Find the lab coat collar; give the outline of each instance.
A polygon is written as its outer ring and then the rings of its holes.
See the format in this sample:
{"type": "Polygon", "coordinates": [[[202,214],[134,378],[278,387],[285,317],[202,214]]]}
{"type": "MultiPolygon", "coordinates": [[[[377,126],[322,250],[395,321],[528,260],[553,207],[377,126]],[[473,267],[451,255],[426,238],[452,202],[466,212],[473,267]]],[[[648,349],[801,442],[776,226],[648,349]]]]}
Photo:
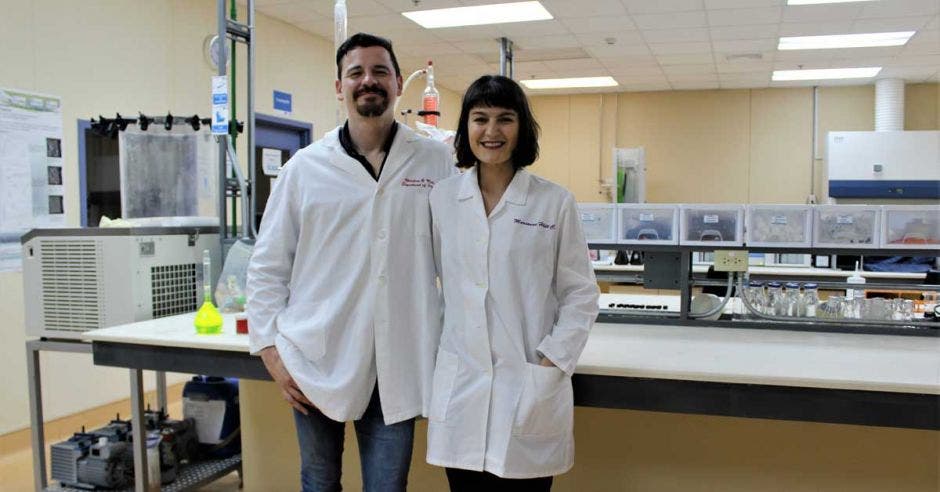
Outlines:
{"type": "MultiPolygon", "coordinates": [[[[531,175],[523,169],[518,169],[505,192],[502,201],[519,205],[525,205],[526,203],[531,179],[531,175]]],[[[464,200],[481,194],[477,177],[478,169],[476,165],[462,175],[460,188],[458,194],[458,200],[464,200]]]]}
{"type": "MultiPolygon", "coordinates": [[[[399,124],[398,129],[379,179],[380,183],[385,181],[390,176],[407,161],[416,150],[415,143],[419,137],[416,133],[404,124],[399,124]]],[[[338,126],[323,136],[323,144],[330,149],[330,164],[348,173],[357,179],[365,183],[376,184],[374,178],[363,168],[362,164],[347,154],[340,143],[339,136],[342,126],[338,126]]]]}

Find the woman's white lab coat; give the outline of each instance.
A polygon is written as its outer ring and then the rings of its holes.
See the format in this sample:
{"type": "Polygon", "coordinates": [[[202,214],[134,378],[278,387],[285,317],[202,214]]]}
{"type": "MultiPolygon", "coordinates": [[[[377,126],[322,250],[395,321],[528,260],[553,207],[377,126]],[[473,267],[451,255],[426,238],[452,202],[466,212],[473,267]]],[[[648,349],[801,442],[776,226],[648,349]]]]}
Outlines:
{"type": "Polygon", "coordinates": [[[507,478],[531,478],[563,473],[573,465],[573,401],[571,377],[598,311],[598,290],[573,195],[560,186],[520,170],[515,175],[500,202],[487,218],[475,168],[438,183],[430,194],[435,250],[445,298],[444,328],[433,377],[428,434],[428,462],[435,465],[488,472],[507,478]],[[558,367],[545,367],[537,364],[544,355],[558,367]]]}

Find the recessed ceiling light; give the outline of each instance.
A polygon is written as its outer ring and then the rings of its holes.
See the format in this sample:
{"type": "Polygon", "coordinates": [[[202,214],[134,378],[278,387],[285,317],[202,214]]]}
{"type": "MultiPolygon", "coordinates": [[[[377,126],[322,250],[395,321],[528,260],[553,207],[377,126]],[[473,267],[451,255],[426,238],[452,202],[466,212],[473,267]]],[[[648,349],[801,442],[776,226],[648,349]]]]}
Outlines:
{"type": "Polygon", "coordinates": [[[857,68],[821,69],[791,70],[777,70],[773,72],[772,81],[822,80],[827,79],[842,79],[865,78],[874,77],[881,71],[882,67],[859,67],[857,68]]]}
{"type": "Polygon", "coordinates": [[[890,32],[831,35],[784,37],[779,38],[778,50],[801,50],[847,48],[894,46],[905,45],[916,31],[904,31],[902,32],[890,32]]]}
{"type": "Polygon", "coordinates": [[[841,3],[865,2],[868,1],[878,1],[876,0],[788,0],[787,5],[813,5],[818,4],[841,3]]]}
{"type": "Polygon", "coordinates": [[[554,19],[552,15],[537,1],[526,1],[524,2],[506,3],[463,7],[404,12],[401,14],[424,27],[430,29],[435,28],[482,25],[554,19]]]}
{"type": "Polygon", "coordinates": [[[611,76],[603,76],[601,77],[584,77],[572,78],[550,79],[531,79],[519,81],[528,89],[549,89],[574,88],[611,87],[619,85],[611,76]]]}

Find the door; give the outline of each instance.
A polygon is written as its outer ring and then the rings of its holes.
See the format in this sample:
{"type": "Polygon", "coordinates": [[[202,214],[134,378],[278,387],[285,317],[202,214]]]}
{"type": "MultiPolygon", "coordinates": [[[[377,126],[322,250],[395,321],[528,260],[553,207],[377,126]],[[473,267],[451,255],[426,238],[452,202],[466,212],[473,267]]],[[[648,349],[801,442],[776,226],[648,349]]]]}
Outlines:
{"type": "Polygon", "coordinates": [[[255,171],[256,183],[254,193],[256,204],[255,226],[260,227],[261,220],[275,176],[265,175],[263,164],[265,154],[270,156],[280,152],[280,164],[285,163],[295,152],[311,143],[312,139],[312,124],[304,122],[260,114],[255,114],[255,171]]]}

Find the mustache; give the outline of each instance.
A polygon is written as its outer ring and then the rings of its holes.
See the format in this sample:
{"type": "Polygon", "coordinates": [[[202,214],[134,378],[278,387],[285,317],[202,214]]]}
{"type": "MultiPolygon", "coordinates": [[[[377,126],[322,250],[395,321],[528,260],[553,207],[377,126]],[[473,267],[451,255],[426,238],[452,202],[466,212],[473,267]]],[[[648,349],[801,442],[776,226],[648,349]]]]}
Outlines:
{"type": "Polygon", "coordinates": [[[358,97],[362,95],[370,93],[380,95],[387,98],[387,92],[379,86],[370,86],[368,87],[363,87],[354,92],[354,97],[358,97]]]}

